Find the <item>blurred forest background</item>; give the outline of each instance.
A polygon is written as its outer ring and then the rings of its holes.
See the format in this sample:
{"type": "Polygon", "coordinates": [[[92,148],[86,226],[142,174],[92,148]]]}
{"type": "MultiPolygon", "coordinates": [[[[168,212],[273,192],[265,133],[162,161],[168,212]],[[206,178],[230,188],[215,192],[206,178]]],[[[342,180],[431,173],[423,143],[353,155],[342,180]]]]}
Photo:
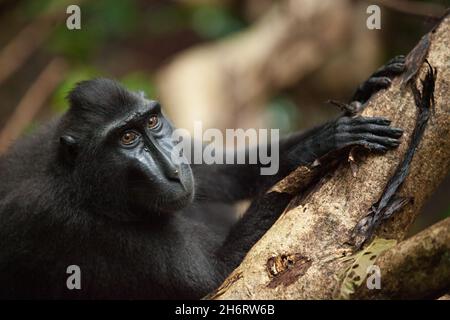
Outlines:
{"type": "MultiPolygon", "coordinates": [[[[65,111],[67,107],[65,96],[76,82],[98,76],[115,78],[131,89],[145,91],[149,97],[160,100],[176,126],[191,129],[194,120],[201,120],[204,127],[229,128],[280,128],[282,133],[309,128],[338,114],[338,109],[325,102],[329,99],[347,102],[358,84],[365,80],[373,71],[395,55],[408,53],[450,4],[450,0],[415,1],[401,0],[354,1],[350,0],[173,0],[0,0],[0,152],[5,151],[13,140],[33,130],[41,123],[65,111]],[[68,30],[66,26],[66,7],[77,3],[81,9],[81,30],[68,30]],[[381,6],[381,30],[370,30],[366,28],[367,7],[373,3],[381,6]]],[[[413,228],[413,233],[450,215],[450,178],[447,178],[429,202],[413,228]]]]}

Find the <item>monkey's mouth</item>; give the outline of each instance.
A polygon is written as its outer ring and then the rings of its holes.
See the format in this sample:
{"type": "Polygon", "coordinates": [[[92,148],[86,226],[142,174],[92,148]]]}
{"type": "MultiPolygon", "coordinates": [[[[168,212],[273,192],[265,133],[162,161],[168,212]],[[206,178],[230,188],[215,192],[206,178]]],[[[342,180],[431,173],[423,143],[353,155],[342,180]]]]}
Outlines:
{"type": "Polygon", "coordinates": [[[161,197],[157,200],[159,204],[158,206],[161,213],[173,213],[186,207],[190,204],[192,203],[194,196],[193,192],[187,192],[175,198],[161,197]]]}

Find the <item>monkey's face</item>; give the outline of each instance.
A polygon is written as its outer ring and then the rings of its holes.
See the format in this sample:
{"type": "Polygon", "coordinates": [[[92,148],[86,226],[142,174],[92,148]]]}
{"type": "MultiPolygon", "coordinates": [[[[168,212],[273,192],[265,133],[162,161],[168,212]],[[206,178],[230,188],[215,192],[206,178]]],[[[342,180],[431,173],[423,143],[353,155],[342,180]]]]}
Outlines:
{"type": "Polygon", "coordinates": [[[118,161],[122,166],[124,181],[117,181],[117,183],[125,183],[130,205],[140,212],[160,215],[178,210],[184,207],[192,201],[194,190],[193,176],[190,166],[185,163],[175,163],[173,155],[175,145],[172,137],[173,129],[172,125],[162,114],[160,104],[154,101],[136,106],[135,110],[124,119],[113,125],[108,135],[111,147],[115,144],[111,149],[118,161]]]}
{"type": "Polygon", "coordinates": [[[172,135],[173,127],[162,113],[160,104],[137,96],[133,94],[133,99],[128,103],[102,109],[95,106],[81,114],[72,114],[71,119],[94,119],[91,113],[100,114],[88,127],[95,127],[81,139],[83,146],[79,146],[79,140],[76,135],[64,135],[60,138],[65,151],[70,154],[72,150],[76,150],[75,169],[79,177],[94,195],[89,196],[97,210],[115,219],[126,221],[138,221],[160,217],[176,211],[186,206],[192,201],[194,192],[194,183],[192,171],[187,161],[176,163],[171,159],[178,159],[171,156],[175,146],[172,135]]]}

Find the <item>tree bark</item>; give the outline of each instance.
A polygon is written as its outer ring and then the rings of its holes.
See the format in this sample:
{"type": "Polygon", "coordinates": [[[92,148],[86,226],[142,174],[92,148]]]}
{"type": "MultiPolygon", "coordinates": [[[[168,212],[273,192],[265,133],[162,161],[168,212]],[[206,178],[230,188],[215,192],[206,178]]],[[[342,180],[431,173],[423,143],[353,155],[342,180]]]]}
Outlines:
{"type": "MultiPolygon", "coordinates": [[[[449,270],[449,219],[420,234],[400,243],[425,201],[450,170],[450,107],[448,95],[450,84],[450,18],[448,13],[431,32],[425,36],[407,58],[407,71],[401,76],[396,78],[389,89],[377,93],[370,99],[361,115],[368,116],[382,116],[392,120],[392,125],[405,130],[400,147],[383,155],[365,155],[355,161],[342,161],[336,170],[323,177],[307,195],[297,195],[279,219],[250,251],[242,263],[230,276],[221,287],[208,297],[218,299],[313,299],[381,297],[386,298],[438,298],[450,289],[449,270]],[[406,177],[399,186],[394,198],[404,206],[375,229],[376,240],[363,231],[363,242],[355,241],[355,231],[375,208],[381,208],[381,199],[391,191],[399,172],[398,168],[405,169],[406,177]],[[365,273],[361,278],[352,272],[370,264],[379,265],[381,273],[381,289],[363,290],[365,273]],[[440,273],[428,282],[424,277],[424,271],[440,273]],[[421,124],[422,110],[429,111],[430,119],[421,124]],[[413,157],[409,165],[404,165],[409,153],[413,157]],[[424,134],[420,134],[420,125],[425,126],[424,134]],[[432,110],[425,110],[428,101],[432,110]],[[360,250],[361,244],[365,244],[365,249],[360,250]],[[417,88],[415,96],[412,88],[417,88]]],[[[271,192],[292,192],[283,181],[271,192]]],[[[298,170],[292,175],[301,174],[305,170],[298,170]]],[[[291,178],[286,184],[296,183],[291,178]]]]}

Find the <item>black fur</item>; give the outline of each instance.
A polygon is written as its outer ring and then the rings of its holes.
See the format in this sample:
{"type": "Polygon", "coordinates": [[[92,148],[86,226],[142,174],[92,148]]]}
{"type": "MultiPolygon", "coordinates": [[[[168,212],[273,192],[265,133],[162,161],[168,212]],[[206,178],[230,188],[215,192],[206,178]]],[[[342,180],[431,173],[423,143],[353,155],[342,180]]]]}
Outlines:
{"type": "Polygon", "coordinates": [[[77,298],[100,299],[107,298],[146,299],[201,298],[219,285],[239,263],[250,248],[272,224],[288,202],[289,196],[274,204],[267,198],[253,204],[244,218],[233,227],[233,203],[239,199],[254,198],[301,163],[309,163],[331,151],[351,145],[362,145],[374,150],[384,151],[397,145],[401,133],[398,129],[390,128],[388,120],[377,118],[341,118],[302,135],[296,134],[282,141],[280,153],[283,157],[279,173],[274,176],[260,176],[259,165],[192,165],[195,184],[195,199],[180,204],[172,213],[161,212],[170,201],[165,202],[156,196],[156,191],[146,191],[146,197],[157,203],[149,210],[157,214],[147,219],[115,219],[119,217],[134,217],[135,211],[146,211],[131,202],[130,178],[121,171],[124,162],[104,151],[115,148],[102,140],[102,129],[115,121],[128,118],[137,104],[144,103],[139,95],[127,91],[111,80],[98,79],[80,83],[69,95],[70,109],[67,114],[43,127],[36,133],[19,141],[0,161],[0,298],[70,299],[77,298]],[[82,290],[68,290],[66,286],[66,267],[74,264],[80,266],[82,273],[82,290]]]}

